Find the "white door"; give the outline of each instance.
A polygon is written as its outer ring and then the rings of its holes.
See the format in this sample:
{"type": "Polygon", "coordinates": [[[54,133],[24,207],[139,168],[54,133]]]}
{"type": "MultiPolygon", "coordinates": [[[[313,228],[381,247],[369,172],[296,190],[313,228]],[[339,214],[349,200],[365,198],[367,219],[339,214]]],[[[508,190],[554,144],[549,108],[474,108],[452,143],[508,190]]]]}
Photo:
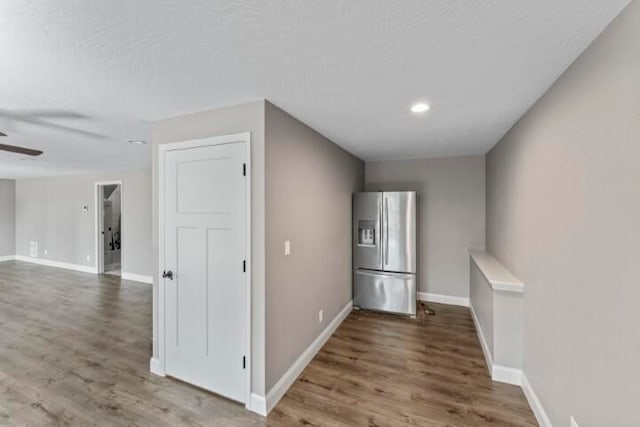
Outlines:
{"type": "Polygon", "coordinates": [[[243,171],[246,160],[246,142],[165,151],[164,162],[165,271],[173,276],[164,278],[166,293],[166,370],[167,374],[237,401],[245,402],[246,310],[246,275],[245,271],[247,223],[246,216],[246,185],[243,171]]]}

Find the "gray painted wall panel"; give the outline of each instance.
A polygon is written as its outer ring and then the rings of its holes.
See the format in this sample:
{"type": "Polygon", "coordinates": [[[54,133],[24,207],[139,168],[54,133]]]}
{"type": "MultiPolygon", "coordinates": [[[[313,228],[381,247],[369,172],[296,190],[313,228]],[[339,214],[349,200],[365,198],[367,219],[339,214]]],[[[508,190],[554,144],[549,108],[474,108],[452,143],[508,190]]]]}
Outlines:
{"type": "Polygon", "coordinates": [[[15,255],[15,181],[13,180],[0,179],[0,257],[15,255]]]}
{"type": "Polygon", "coordinates": [[[493,291],[490,285],[480,271],[473,261],[470,261],[470,301],[481,327],[484,338],[491,354],[492,359],[495,359],[494,342],[494,304],[493,291]]]}
{"type": "Polygon", "coordinates": [[[123,203],[122,243],[123,247],[122,272],[150,276],[152,272],[151,231],[151,169],[135,169],[137,170],[107,172],[84,175],[76,175],[16,180],[16,255],[29,256],[29,242],[38,242],[39,258],[91,267],[95,266],[95,182],[100,181],[122,180],[123,203]],[[88,211],[83,211],[84,205],[88,206],[88,211]],[[45,248],[49,253],[44,255],[45,248]]]}
{"type": "Polygon", "coordinates": [[[318,336],[327,325],[352,298],[352,268],[351,221],[352,193],[363,190],[364,183],[364,163],[329,140],[274,105],[266,103],[266,155],[265,159],[266,181],[266,269],[267,303],[266,308],[267,330],[266,336],[267,390],[271,388],[301,354],[318,336]],[[291,241],[292,255],[284,256],[284,240],[291,241]],[[324,310],[324,321],[318,322],[318,310],[324,310]]]}
{"type": "Polygon", "coordinates": [[[567,425],[572,414],[581,426],[640,426],[640,412],[636,409],[640,391],[640,333],[638,327],[638,262],[640,235],[640,58],[637,51],[640,38],[640,2],[635,1],[627,8],[580,57],[487,156],[487,242],[489,251],[526,284],[524,304],[524,370],[554,425],[567,425]]]}
{"type": "Polygon", "coordinates": [[[366,191],[394,190],[398,191],[409,190],[416,191],[418,195],[418,273],[419,287],[418,291],[465,298],[469,298],[469,248],[484,249],[485,241],[485,160],[484,156],[398,161],[376,162],[366,162],[366,191]]]}

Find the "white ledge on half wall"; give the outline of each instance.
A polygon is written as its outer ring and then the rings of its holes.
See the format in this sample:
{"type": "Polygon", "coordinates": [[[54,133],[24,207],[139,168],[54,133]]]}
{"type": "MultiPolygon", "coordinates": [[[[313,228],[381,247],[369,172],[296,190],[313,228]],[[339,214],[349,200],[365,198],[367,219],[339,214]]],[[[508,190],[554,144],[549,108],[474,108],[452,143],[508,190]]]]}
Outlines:
{"type": "Polygon", "coordinates": [[[499,291],[520,293],[524,293],[524,284],[503,266],[497,259],[487,252],[482,250],[469,250],[470,257],[491,287],[495,291],[499,291]]]}

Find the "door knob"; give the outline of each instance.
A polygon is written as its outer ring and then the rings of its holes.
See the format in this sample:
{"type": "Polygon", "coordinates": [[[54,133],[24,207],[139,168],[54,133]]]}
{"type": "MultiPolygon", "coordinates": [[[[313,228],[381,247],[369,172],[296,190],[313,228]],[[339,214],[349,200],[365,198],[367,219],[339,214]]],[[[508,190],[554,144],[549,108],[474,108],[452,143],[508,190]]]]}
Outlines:
{"type": "Polygon", "coordinates": [[[171,280],[173,280],[173,272],[171,270],[167,271],[165,271],[167,270],[163,271],[162,278],[167,278],[171,280]]]}

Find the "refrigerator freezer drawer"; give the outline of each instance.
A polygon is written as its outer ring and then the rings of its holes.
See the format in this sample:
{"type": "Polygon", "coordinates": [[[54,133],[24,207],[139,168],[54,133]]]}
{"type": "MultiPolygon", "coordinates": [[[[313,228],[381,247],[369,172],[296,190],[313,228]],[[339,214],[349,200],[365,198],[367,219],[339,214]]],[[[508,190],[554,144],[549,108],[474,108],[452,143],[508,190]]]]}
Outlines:
{"type": "Polygon", "coordinates": [[[416,278],[415,274],[394,273],[360,270],[356,270],[354,281],[354,305],[363,309],[367,309],[416,316],[416,278]]]}

